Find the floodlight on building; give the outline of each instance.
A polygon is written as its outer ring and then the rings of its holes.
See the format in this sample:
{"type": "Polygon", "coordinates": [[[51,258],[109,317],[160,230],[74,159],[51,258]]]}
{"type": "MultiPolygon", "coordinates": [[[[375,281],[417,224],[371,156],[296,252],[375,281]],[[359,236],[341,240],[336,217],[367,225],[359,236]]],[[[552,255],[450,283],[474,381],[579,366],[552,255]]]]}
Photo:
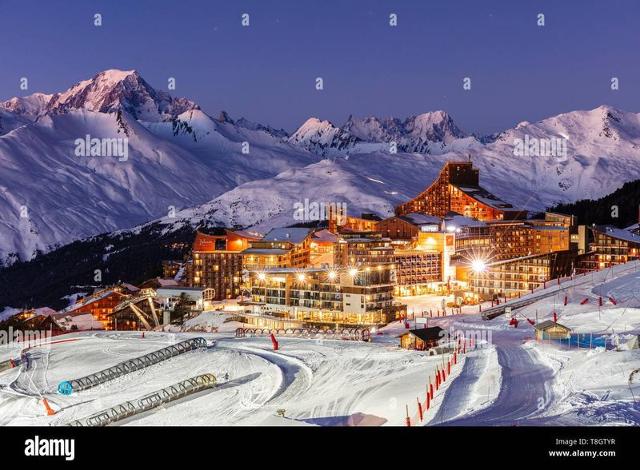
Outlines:
{"type": "Polygon", "coordinates": [[[358,273],[358,270],[355,268],[350,268],[348,272],[351,277],[355,277],[358,273]]]}
{"type": "Polygon", "coordinates": [[[472,270],[476,273],[480,273],[485,271],[487,266],[485,262],[486,261],[484,261],[480,259],[476,259],[472,261],[471,266],[472,270]]]}
{"type": "Polygon", "coordinates": [[[330,271],[329,270],[328,275],[329,280],[333,281],[334,280],[337,278],[337,273],[334,271],[330,271]]]}
{"type": "Polygon", "coordinates": [[[262,281],[266,280],[266,274],[263,272],[261,272],[257,274],[257,276],[258,280],[262,281]]]}
{"type": "Polygon", "coordinates": [[[299,273],[297,276],[298,281],[300,282],[304,282],[305,280],[305,275],[303,273],[299,273]]]}
{"type": "Polygon", "coordinates": [[[457,228],[453,225],[450,225],[446,227],[446,228],[448,232],[452,232],[456,231],[457,228]]]}

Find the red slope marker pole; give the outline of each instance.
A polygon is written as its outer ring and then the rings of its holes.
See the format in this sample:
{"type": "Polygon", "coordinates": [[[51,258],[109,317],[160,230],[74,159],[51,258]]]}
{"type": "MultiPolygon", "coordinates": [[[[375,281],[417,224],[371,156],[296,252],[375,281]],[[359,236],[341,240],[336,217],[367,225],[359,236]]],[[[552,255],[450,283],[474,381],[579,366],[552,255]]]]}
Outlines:
{"type": "Polygon", "coordinates": [[[55,411],[53,410],[49,404],[47,399],[45,398],[43,398],[43,404],[45,408],[46,412],[48,416],[52,416],[55,415],[55,411]]]}

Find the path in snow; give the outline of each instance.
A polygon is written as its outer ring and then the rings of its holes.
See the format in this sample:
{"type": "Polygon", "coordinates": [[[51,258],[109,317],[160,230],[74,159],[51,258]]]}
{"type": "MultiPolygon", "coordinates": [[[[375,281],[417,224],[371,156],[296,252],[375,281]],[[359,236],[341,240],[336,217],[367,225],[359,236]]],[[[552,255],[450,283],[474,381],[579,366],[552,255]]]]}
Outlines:
{"type": "Polygon", "coordinates": [[[455,378],[453,382],[446,391],[444,399],[435,416],[430,423],[432,425],[440,424],[458,417],[465,412],[465,405],[469,404],[474,385],[485,371],[488,360],[487,356],[482,350],[476,353],[466,355],[465,362],[463,368],[459,376],[455,378]]]}
{"type": "MultiPolygon", "coordinates": [[[[521,339],[511,338],[503,338],[500,344],[496,344],[498,360],[502,370],[502,379],[501,388],[497,398],[491,405],[481,411],[447,421],[442,423],[433,421],[438,424],[459,426],[478,425],[497,425],[508,426],[526,424],[526,419],[534,417],[545,409],[553,398],[551,391],[551,382],[554,378],[554,371],[533,357],[534,351],[530,349],[525,349],[520,343],[521,339]]],[[[445,410],[443,416],[453,415],[445,410]]],[[[457,391],[458,396],[465,392],[457,391]]],[[[451,405],[448,407],[455,410],[455,406],[451,405]]],[[[461,389],[467,384],[460,384],[461,389]]],[[[457,398],[452,395],[452,402],[457,398]]],[[[462,377],[469,377],[474,374],[470,374],[462,377]]]]}

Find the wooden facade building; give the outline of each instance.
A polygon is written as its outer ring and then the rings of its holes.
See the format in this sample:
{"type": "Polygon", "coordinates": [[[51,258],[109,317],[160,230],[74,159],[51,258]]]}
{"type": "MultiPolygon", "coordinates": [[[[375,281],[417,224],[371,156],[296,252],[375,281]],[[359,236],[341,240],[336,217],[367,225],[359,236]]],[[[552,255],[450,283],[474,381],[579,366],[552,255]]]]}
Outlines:
{"type": "Polygon", "coordinates": [[[471,162],[447,162],[434,182],[425,190],[413,199],[396,207],[395,215],[403,215],[416,212],[440,217],[444,217],[448,212],[453,212],[482,221],[489,220],[502,220],[523,219],[527,217],[527,212],[516,208],[510,204],[503,201],[479,185],[479,170],[474,168],[471,162]]]}

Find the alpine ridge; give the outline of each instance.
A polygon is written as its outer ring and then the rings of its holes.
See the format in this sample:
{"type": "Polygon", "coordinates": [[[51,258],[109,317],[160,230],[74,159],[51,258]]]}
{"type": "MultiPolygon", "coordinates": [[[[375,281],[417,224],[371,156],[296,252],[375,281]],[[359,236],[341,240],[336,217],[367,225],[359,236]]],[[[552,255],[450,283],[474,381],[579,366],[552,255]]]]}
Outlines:
{"type": "Polygon", "coordinates": [[[214,119],[193,101],[152,88],[137,71],[106,70],[59,93],[12,98],[0,103],[0,211],[0,262],[4,265],[29,259],[75,240],[157,222],[170,228],[201,223],[263,228],[293,223],[292,205],[307,198],[347,204],[350,215],[365,211],[391,215],[394,205],[415,196],[431,182],[446,160],[471,158],[480,171],[482,184],[498,196],[519,207],[534,210],[586,198],[598,198],[610,193],[626,182],[640,179],[640,115],[603,105],[591,110],[568,112],[533,123],[525,122],[492,136],[478,138],[462,130],[448,113],[438,110],[405,118],[349,117],[342,127],[318,118],[310,118],[292,133],[243,118],[234,119],[223,110],[214,119]],[[88,136],[101,139],[128,138],[129,157],[126,163],[110,157],[76,157],[73,142],[88,136]],[[567,153],[560,155],[516,154],[517,142],[541,142],[546,139],[561,139],[567,153]]]}

